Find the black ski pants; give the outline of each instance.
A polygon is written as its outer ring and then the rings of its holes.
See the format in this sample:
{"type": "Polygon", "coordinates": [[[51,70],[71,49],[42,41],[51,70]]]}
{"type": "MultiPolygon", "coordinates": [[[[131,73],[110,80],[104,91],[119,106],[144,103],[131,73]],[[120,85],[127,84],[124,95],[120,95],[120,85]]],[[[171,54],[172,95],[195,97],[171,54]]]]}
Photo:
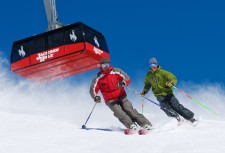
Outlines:
{"type": "Polygon", "coordinates": [[[194,114],[193,112],[186,108],[182,105],[181,105],[177,99],[173,94],[170,94],[166,96],[158,96],[157,99],[160,103],[161,108],[167,115],[167,116],[171,117],[175,117],[176,118],[180,116],[178,115],[180,115],[186,119],[188,120],[192,118],[193,118],[194,114]]]}

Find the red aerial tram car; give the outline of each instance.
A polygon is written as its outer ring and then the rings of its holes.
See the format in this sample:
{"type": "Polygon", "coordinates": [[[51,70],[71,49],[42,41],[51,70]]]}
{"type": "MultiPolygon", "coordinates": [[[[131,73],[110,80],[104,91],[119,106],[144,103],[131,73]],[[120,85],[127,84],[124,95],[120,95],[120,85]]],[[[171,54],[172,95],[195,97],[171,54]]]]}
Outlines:
{"type": "Polygon", "coordinates": [[[46,9],[47,16],[49,20],[49,31],[44,33],[33,36],[20,40],[14,42],[12,47],[11,58],[11,71],[12,71],[21,76],[36,82],[47,82],[55,80],[97,68],[100,66],[99,62],[101,58],[110,58],[110,57],[106,41],[103,34],[88,26],[83,23],[79,22],[70,25],[64,26],[59,26],[57,20],[58,18],[55,9],[55,0],[44,0],[46,9]]]}

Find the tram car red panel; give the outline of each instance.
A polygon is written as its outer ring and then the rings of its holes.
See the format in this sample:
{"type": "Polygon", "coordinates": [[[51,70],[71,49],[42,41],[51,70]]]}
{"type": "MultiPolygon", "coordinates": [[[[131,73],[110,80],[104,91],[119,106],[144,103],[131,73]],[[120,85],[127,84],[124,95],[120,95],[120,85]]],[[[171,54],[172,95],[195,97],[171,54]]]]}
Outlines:
{"type": "Polygon", "coordinates": [[[110,59],[110,57],[106,41],[104,37],[101,33],[86,25],[80,22],[70,25],[34,36],[21,40],[14,42],[13,44],[11,56],[11,71],[12,71],[21,76],[36,82],[47,82],[59,79],[94,69],[100,66],[99,62],[101,58],[105,57],[110,59]]]}

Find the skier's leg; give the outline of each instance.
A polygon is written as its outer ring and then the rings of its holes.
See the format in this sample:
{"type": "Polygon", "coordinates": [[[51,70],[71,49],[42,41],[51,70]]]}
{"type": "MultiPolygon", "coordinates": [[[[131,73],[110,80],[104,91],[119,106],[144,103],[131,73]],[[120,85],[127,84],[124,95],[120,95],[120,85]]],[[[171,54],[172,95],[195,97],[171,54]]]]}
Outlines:
{"type": "Polygon", "coordinates": [[[170,101],[171,107],[175,110],[176,110],[177,113],[182,116],[186,119],[189,120],[193,118],[194,117],[194,113],[188,109],[186,108],[181,104],[179,102],[176,97],[172,94],[171,93],[171,97],[170,101]]]}
{"type": "Polygon", "coordinates": [[[146,126],[144,125],[148,125],[152,126],[151,122],[141,114],[137,112],[137,110],[133,108],[132,103],[128,100],[126,96],[124,97],[122,97],[119,101],[119,103],[124,111],[125,111],[128,116],[139,125],[142,127],[146,126]]]}
{"type": "Polygon", "coordinates": [[[107,105],[114,113],[114,116],[118,118],[119,120],[125,127],[130,128],[130,127],[133,123],[132,119],[124,112],[118,103],[119,102],[108,102],[107,105]]]}
{"type": "Polygon", "coordinates": [[[160,108],[165,112],[167,116],[172,117],[176,117],[174,118],[179,119],[179,116],[177,112],[170,106],[168,98],[164,96],[158,96],[157,99],[159,102],[161,107],[160,108]]]}

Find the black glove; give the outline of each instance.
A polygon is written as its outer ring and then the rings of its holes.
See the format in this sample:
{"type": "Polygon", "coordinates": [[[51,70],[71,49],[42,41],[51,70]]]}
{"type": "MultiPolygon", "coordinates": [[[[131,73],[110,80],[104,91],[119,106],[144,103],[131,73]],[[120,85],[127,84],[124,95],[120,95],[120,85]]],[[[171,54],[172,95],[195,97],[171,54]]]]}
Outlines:
{"type": "Polygon", "coordinates": [[[97,96],[94,97],[94,101],[97,103],[100,103],[101,101],[101,97],[97,95],[97,96]]]}
{"type": "Polygon", "coordinates": [[[140,94],[141,96],[145,96],[147,93],[144,89],[140,94]]]}
{"type": "Polygon", "coordinates": [[[123,88],[125,86],[125,82],[121,81],[120,80],[117,84],[118,89],[119,88],[123,88]]]}

